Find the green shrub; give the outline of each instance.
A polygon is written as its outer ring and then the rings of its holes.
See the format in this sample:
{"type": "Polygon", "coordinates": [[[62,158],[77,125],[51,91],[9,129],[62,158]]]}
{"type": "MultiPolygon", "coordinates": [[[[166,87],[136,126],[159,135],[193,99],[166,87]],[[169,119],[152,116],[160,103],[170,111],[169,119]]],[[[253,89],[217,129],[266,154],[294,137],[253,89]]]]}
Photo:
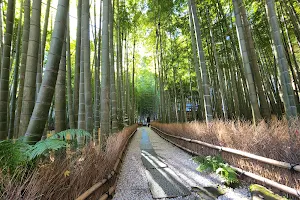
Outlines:
{"type": "Polygon", "coordinates": [[[198,156],[193,158],[193,161],[199,164],[199,165],[196,170],[201,172],[206,171],[214,172],[220,175],[225,179],[227,184],[229,185],[234,184],[239,182],[235,170],[230,167],[227,163],[224,163],[224,160],[219,156],[208,156],[204,157],[202,156],[198,156]]]}

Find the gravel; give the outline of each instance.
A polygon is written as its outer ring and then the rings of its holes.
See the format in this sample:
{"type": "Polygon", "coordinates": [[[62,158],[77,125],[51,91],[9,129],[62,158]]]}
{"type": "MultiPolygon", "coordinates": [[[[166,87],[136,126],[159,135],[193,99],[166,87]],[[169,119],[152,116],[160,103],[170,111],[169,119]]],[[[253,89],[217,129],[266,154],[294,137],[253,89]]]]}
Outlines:
{"type": "MultiPolygon", "coordinates": [[[[220,200],[231,199],[229,200],[237,199],[241,200],[250,199],[250,194],[248,188],[244,187],[233,189],[222,186],[222,179],[217,174],[211,173],[201,173],[195,170],[197,168],[197,164],[192,161],[192,156],[158,136],[158,135],[149,128],[144,127],[139,129],[132,139],[125,157],[121,170],[121,174],[118,181],[115,195],[113,199],[116,200],[148,200],[152,199],[152,196],[148,186],[148,182],[145,173],[145,169],[141,160],[141,155],[140,144],[142,129],[146,129],[153,147],[158,156],[167,164],[169,168],[175,172],[177,176],[181,179],[186,187],[191,190],[192,187],[196,187],[215,186],[220,185],[227,193],[217,198],[220,200]]],[[[199,196],[195,193],[193,191],[191,195],[184,197],[173,198],[171,199],[188,200],[199,199],[199,196]]]]}
{"type": "Polygon", "coordinates": [[[148,186],[148,184],[145,172],[141,159],[140,141],[141,139],[141,130],[139,129],[133,137],[128,147],[128,149],[124,158],[122,165],[118,182],[117,181],[116,193],[113,198],[115,200],[152,200],[152,196],[148,186]]]}

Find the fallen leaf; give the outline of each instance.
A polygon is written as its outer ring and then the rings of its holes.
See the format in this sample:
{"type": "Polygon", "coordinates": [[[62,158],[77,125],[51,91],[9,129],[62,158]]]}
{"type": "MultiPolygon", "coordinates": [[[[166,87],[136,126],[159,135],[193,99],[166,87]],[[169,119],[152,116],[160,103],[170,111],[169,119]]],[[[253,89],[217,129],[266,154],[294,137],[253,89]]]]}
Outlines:
{"type": "Polygon", "coordinates": [[[64,176],[67,177],[70,175],[70,171],[68,170],[67,169],[64,173],[64,176]]]}

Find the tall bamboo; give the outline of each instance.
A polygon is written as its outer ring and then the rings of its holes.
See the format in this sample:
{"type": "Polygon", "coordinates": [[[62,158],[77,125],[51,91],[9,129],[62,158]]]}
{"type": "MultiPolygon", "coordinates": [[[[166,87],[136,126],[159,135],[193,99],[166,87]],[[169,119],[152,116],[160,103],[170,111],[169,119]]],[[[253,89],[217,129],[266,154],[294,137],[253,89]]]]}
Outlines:
{"type": "Polygon", "coordinates": [[[11,97],[10,116],[9,122],[8,137],[10,139],[12,139],[14,135],[14,125],[15,115],[16,99],[18,83],[19,66],[20,62],[20,54],[21,48],[20,50],[21,40],[21,30],[22,26],[23,10],[23,1],[21,1],[20,15],[19,20],[17,37],[16,46],[16,58],[13,79],[12,92],[11,97]]]}
{"type": "Polygon", "coordinates": [[[19,86],[18,93],[17,106],[15,115],[15,128],[14,132],[16,136],[20,136],[19,132],[20,116],[22,107],[23,95],[24,88],[25,74],[27,57],[28,45],[29,36],[30,22],[30,0],[25,0],[24,5],[24,20],[22,34],[22,41],[21,60],[19,76],[19,86]]]}
{"type": "Polygon", "coordinates": [[[100,122],[101,140],[100,142],[102,150],[106,150],[106,141],[108,136],[110,132],[109,125],[109,111],[110,105],[109,101],[110,93],[110,82],[109,77],[110,73],[109,58],[109,0],[103,0],[103,13],[102,38],[102,42],[101,73],[101,101],[100,118],[101,116],[100,122]]]}
{"type": "Polygon", "coordinates": [[[66,128],[66,42],[64,42],[60,61],[58,74],[56,82],[55,91],[55,132],[57,133],[65,130],[66,128]]]}
{"type": "Polygon", "coordinates": [[[72,86],[71,81],[72,83],[71,76],[72,72],[71,71],[72,68],[71,63],[70,37],[70,32],[69,17],[68,19],[68,24],[66,40],[67,60],[67,90],[68,96],[68,111],[69,121],[69,125],[71,129],[75,129],[75,120],[73,102],[72,86]]]}
{"type": "Polygon", "coordinates": [[[78,126],[78,118],[79,100],[79,96],[80,78],[80,70],[81,52],[81,24],[82,0],[78,0],[77,7],[77,22],[76,39],[76,43],[75,62],[75,69],[74,88],[74,112],[75,122],[75,126],[78,126]]]}
{"type": "Polygon", "coordinates": [[[38,94],[41,85],[42,79],[42,75],[44,63],[44,54],[46,43],[47,34],[50,9],[51,0],[47,0],[46,10],[44,24],[43,28],[43,32],[41,36],[40,50],[38,58],[37,79],[36,77],[36,94],[38,94]]]}
{"type": "Polygon", "coordinates": [[[215,62],[215,66],[217,70],[217,74],[219,83],[221,96],[223,108],[223,114],[225,119],[228,119],[228,110],[226,95],[225,85],[223,72],[219,65],[219,60],[216,48],[216,46],[213,33],[211,26],[211,22],[210,15],[208,9],[206,10],[207,12],[208,25],[210,32],[210,36],[211,44],[213,52],[215,62]]]}
{"type": "Polygon", "coordinates": [[[48,117],[49,110],[54,93],[54,89],[56,81],[59,68],[59,64],[62,51],[67,21],[68,12],[69,4],[69,0],[59,0],[58,3],[55,22],[54,28],[51,41],[50,48],[48,56],[48,61],[46,65],[46,69],[44,73],[45,74],[42,83],[33,112],[32,117],[29,123],[25,136],[24,141],[30,144],[34,144],[40,140],[42,136],[44,127],[48,117]]]}
{"type": "MultiPolygon", "coordinates": [[[[95,25],[94,30],[94,62],[95,69],[94,67],[94,103],[93,107],[94,113],[94,127],[93,131],[95,142],[98,143],[98,128],[100,127],[100,123],[99,110],[100,109],[99,105],[100,98],[99,94],[100,84],[100,62],[98,52],[98,39],[100,38],[97,38],[97,28],[95,25]]],[[[97,21],[96,0],[94,0],[93,5],[94,3],[94,23],[96,24],[97,21]]],[[[101,2],[100,5],[101,7],[101,2]]]]}
{"type": "Polygon", "coordinates": [[[283,95],[283,100],[287,119],[291,119],[292,118],[297,117],[297,110],[296,106],[294,93],[288,68],[287,59],[284,50],[284,48],[281,37],[281,34],[278,21],[275,10],[275,5],[274,0],[266,0],[266,6],[268,17],[269,22],[271,29],[271,33],[272,39],[274,43],[275,49],[274,47],[274,52],[276,59],[276,61],[279,67],[279,74],[282,87],[283,95]]]}
{"type": "Polygon", "coordinates": [[[85,82],[84,80],[85,94],[85,103],[86,125],[85,130],[91,133],[92,133],[93,127],[93,118],[92,103],[91,80],[90,59],[90,40],[89,17],[89,1],[83,1],[82,7],[83,33],[84,43],[83,41],[84,57],[84,76],[85,82]]]}
{"type": "Polygon", "coordinates": [[[110,89],[111,109],[111,121],[112,125],[111,129],[111,133],[116,133],[118,129],[117,114],[117,98],[116,94],[115,75],[114,48],[114,40],[113,42],[114,36],[114,31],[113,33],[114,27],[113,23],[114,21],[114,5],[112,5],[112,2],[109,2],[109,13],[110,11],[109,20],[109,44],[110,64],[110,89]]]}
{"type": "Polygon", "coordinates": [[[254,42],[252,36],[251,29],[247,16],[245,8],[243,4],[243,0],[238,0],[239,5],[243,22],[246,43],[246,47],[249,55],[249,59],[250,65],[257,90],[257,96],[258,94],[260,104],[261,112],[262,117],[269,121],[271,113],[269,106],[266,99],[265,92],[263,89],[263,81],[259,70],[258,61],[255,50],[254,42]]]}
{"type": "Polygon", "coordinates": [[[202,85],[202,81],[200,69],[199,60],[197,54],[197,48],[195,39],[195,35],[193,22],[191,10],[191,8],[189,5],[189,24],[191,37],[191,41],[193,56],[193,64],[195,69],[197,81],[198,95],[200,100],[200,104],[198,109],[202,114],[202,108],[204,108],[203,91],[202,85]]]}
{"type": "Polygon", "coordinates": [[[204,104],[205,108],[206,120],[208,122],[212,121],[213,118],[211,101],[210,92],[209,87],[210,89],[209,83],[206,65],[205,60],[202,43],[201,38],[201,33],[198,19],[196,11],[195,1],[193,0],[189,0],[190,8],[191,6],[190,12],[192,13],[192,17],[195,30],[195,34],[197,45],[198,55],[201,68],[202,80],[202,86],[204,90],[204,104]]]}
{"type": "MultiPolygon", "coordinates": [[[[81,33],[81,36],[80,41],[81,39],[80,45],[81,43],[80,50],[80,66],[79,64],[80,70],[79,89],[79,93],[78,117],[77,128],[80,129],[85,129],[86,127],[85,108],[85,84],[84,71],[85,73],[84,66],[84,51],[83,44],[84,46],[83,27],[83,23],[84,23],[82,15],[83,15],[82,6],[83,2],[81,0],[81,5],[77,5],[81,7],[81,17],[80,15],[81,25],[80,29],[81,33]]],[[[78,140],[79,146],[82,146],[83,140],[83,139],[81,136],[78,140]]]]}
{"type": "Polygon", "coordinates": [[[238,3],[236,0],[233,0],[235,19],[236,17],[236,26],[238,37],[239,44],[240,48],[240,52],[242,59],[245,71],[245,75],[247,82],[247,88],[248,88],[251,105],[253,122],[257,122],[255,121],[261,119],[261,116],[258,104],[257,96],[254,83],[253,76],[251,69],[250,64],[248,53],[246,47],[246,43],[243,29],[242,24],[238,3]]]}
{"type": "Polygon", "coordinates": [[[7,135],[7,121],[8,123],[7,116],[8,103],[9,91],[9,84],[10,64],[11,46],[13,34],[14,19],[15,11],[15,0],[10,0],[7,4],[6,26],[6,30],[4,39],[4,43],[2,55],[1,71],[0,80],[0,141],[6,139],[7,135]]]}
{"type": "Polygon", "coordinates": [[[36,78],[38,63],[38,55],[40,39],[40,31],[41,5],[41,1],[37,0],[34,0],[32,4],[32,14],[30,20],[30,29],[29,36],[28,49],[26,63],[25,79],[24,86],[24,91],[23,95],[22,108],[20,118],[20,122],[19,133],[23,135],[26,131],[34,108],[36,96],[35,94],[36,90],[36,78]]]}

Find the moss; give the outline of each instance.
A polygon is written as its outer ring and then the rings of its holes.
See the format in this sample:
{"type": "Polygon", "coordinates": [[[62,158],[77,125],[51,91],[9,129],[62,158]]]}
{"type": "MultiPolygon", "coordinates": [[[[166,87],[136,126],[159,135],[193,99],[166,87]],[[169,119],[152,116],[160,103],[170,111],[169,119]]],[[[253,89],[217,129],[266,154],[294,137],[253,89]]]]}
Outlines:
{"type": "Polygon", "coordinates": [[[257,194],[258,194],[264,197],[265,200],[287,200],[287,198],[279,196],[279,195],[273,193],[273,192],[262,186],[257,184],[251,184],[249,188],[252,195],[257,194]]]}
{"type": "Polygon", "coordinates": [[[198,193],[199,196],[205,199],[215,199],[219,197],[220,196],[225,194],[225,192],[220,186],[216,186],[202,187],[198,186],[196,187],[192,187],[192,191],[198,193]]]}

